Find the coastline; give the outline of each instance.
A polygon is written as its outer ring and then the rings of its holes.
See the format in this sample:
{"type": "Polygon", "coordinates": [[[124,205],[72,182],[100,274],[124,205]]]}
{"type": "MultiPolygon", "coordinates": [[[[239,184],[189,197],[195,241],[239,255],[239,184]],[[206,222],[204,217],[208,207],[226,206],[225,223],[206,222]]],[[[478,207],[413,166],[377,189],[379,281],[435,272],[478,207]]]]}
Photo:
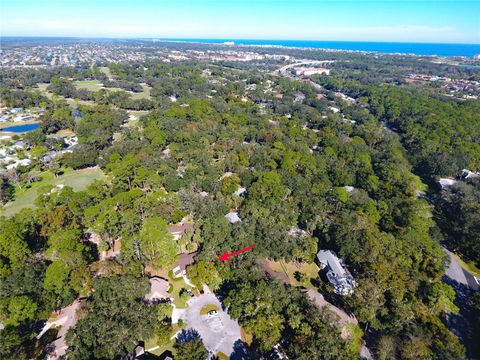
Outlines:
{"type": "MultiPolygon", "coordinates": [[[[235,43],[231,44],[216,42],[210,42],[183,40],[172,40],[154,39],[155,42],[198,44],[215,45],[229,47],[241,47],[248,48],[252,47],[272,49],[300,50],[314,51],[337,52],[342,52],[364,54],[394,55],[399,56],[433,57],[439,57],[440,55],[432,54],[434,55],[424,55],[412,53],[388,52],[384,52],[364,50],[355,50],[343,49],[316,47],[288,46],[284,45],[264,44],[251,44],[235,43]]],[[[463,56],[454,56],[457,57],[465,57],[463,56]]],[[[144,38],[139,40],[145,40],[144,38]]]]}
{"type": "Polygon", "coordinates": [[[292,50],[342,52],[364,54],[425,57],[458,58],[475,61],[479,60],[476,56],[480,55],[480,43],[429,43],[352,41],[310,40],[277,40],[254,39],[202,38],[177,38],[143,37],[110,38],[106,37],[83,37],[27,36],[0,36],[0,43],[4,46],[12,46],[11,43],[29,41],[46,41],[93,42],[97,41],[108,42],[136,41],[141,42],[191,44],[202,44],[228,47],[247,48],[282,49],[292,50]]]}
{"type": "Polygon", "coordinates": [[[323,51],[336,52],[346,52],[364,54],[374,54],[404,56],[429,57],[456,57],[468,59],[473,59],[475,55],[480,54],[480,44],[427,43],[380,42],[342,41],[324,41],[302,40],[260,40],[238,39],[206,39],[140,38],[137,40],[147,40],[157,42],[203,44],[231,47],[249,47],[297,50],[323,51]],[[406,47],[417,48],[405,50],[406,47]],[[336,47],[330,47],[327,45],[333,45],[336,47]],[[368,49],[368,47],[376,47],[376,49],[372,48],[368,49]],[[433,48],[438,51],[434,53],[433,48]],[[452,53],[456,50],[457,54],[452,53]],[[366,47],[363,49],[358,47],[366,47]]]}

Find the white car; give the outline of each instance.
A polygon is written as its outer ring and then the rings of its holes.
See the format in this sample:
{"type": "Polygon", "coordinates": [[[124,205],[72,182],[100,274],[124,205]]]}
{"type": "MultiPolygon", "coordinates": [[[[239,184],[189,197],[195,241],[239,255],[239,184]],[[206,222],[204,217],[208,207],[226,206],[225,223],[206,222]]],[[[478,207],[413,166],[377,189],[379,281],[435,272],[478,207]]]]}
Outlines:
{"type": "Polygon", "coordinates": [[[218,313],[218,311],[214,310],[212,310],[208,312],[207,315],[210,319],[211,318],[215,317],[218,313]]]}

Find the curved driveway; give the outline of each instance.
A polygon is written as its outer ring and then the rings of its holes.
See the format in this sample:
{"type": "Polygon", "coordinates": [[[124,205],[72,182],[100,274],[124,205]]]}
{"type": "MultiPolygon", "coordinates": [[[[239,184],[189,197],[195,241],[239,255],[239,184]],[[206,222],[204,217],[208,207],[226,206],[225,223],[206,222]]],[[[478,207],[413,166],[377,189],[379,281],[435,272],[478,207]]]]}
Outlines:
{"type": "Polygon", "coordinates": [[[198,297],[192,298],[188,303],[188,307],[184,312],[180,314],[180,318],[185,321],[187,325],[186,329],[194,329],[199,333],[206,348],[214,354],[222,352],[229,356],[234,350],[234,343],[241,338],[240,331],[240,327],[236,321],[230,318],[227,312],[223,311],[221,303],[213,293],[208,294],[204,294],[198,297]],[[210,318],[206,315],[200,315],[200,311],[202,307],[209,304],[214,304],[220,309],[215,317],[210,318]]]}
{"type": "Polygon", "coordinates": [[[473,275],[463,269],[457,261],[451,252],[444,247],[444,251],[445,251],[449,257],[450,261],[449,265],[446,269],[446,276],[460,284],[464,285],[468,287],[473,290],[479,290],[479,285],[473,275]]]}

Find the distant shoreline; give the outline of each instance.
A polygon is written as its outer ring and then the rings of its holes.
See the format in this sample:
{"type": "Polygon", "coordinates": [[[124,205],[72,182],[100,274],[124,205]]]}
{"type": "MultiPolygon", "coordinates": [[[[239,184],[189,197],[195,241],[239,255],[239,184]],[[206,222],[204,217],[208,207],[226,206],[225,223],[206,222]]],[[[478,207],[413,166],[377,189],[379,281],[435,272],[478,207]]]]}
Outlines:
{"type": "Polygon", "coordinates": [[[458,57],[473,58],[474,55],[480,54],[480,44],[419,43],[387,42],[336,41],[296,40],[260,40],[238,39],[186,39],[164,38],[140,38],[137,40],[147,40],[163,42],[180,42],[232,46],[226,43],[234,42],[233,46],[248,46],[270,48],[301,49],[336,51],[342,51],[362,53],[377,53],[399,55],[429,56],[450,57],[458,57]]]}
{"type": "MultiPolygon", "coordinates": [[[[314,47],[292,46],[281,45],[265,44],[250,44],[238,43],[231,41],[234,44],[230,44],[229,45],[230,41],[220,42],[210,42],[204,41],[186,40],[178,39],[174,40],[170,39],[148,39],[148,40],[153,41],[157,41],[161,43],[179,43],[196,44],[219,45],[223,45],[227,47],[237,46],[238,47],[254,47],[265,48],[282,49],[297,50],[295,49],[314,51],[346,52],[354,53],[367,54],[401,55],[408,56],[428,56],[435,57],[440,55],[423,55],[412,53],[404,53],[382,52],[371,50],[364,50],[338,49],[332,48],[314,47]]],[[[137,39],[143,41],[147,40],[147,39],[137,39]]]]}
{"type": "Polygon", "coordinates": [[[417,56],[460,57],[472,59],[476,55],[480,55],[480,44],[440,43],[423,43],[389,42],[353,41],[307,40],[272,40],[250,39],[236,39],[222,38],[212,39],[178,38],[144,37],[126,38],[90,37],[55,37],[41,36],[37,37],[31,36],[0,36],[0,42],[7,41],[36,41],[40,40],[53,41],[141,41],[173,43],[183,43],[254,47],[269,48],[298,49],[353,52],[362,53],[372,53],[417,56]]]}

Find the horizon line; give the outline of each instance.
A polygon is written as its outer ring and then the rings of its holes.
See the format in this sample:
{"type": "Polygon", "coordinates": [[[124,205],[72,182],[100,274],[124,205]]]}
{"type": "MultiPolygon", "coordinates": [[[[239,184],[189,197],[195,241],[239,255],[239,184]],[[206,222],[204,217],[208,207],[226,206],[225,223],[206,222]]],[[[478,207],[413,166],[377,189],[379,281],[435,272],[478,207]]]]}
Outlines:
{"type": "MultiPolygon", "coordinates": [[[[170,41],[174,41],[191,42],[205,40],[240,41],[294,41],[317,42],[322,42],[367,43],[387,43],[410,44],[427,44],[450,45],[476,45],[480,46],[480,43],[457,42],[433,42],[417,41],[419,42],[411,41],[383,41],[361,40],[329,40],[307,39],[272,39],[250,38],[224,38],[220,37],[216,38],[204,37],[195,38],[185,37],[180,38],[170,37],[166,38],[158,37],[123,37],[101,36],[82,36],[74,35],[76,36],[47,35],[0,35],[0,39],[5,38],[48,38],[55,39],[53,38],[62,39],[98,39],[121,40],[147,40],[170,41]]],[[[249,46],[254,44],[245,44],[249,46]]]]}

